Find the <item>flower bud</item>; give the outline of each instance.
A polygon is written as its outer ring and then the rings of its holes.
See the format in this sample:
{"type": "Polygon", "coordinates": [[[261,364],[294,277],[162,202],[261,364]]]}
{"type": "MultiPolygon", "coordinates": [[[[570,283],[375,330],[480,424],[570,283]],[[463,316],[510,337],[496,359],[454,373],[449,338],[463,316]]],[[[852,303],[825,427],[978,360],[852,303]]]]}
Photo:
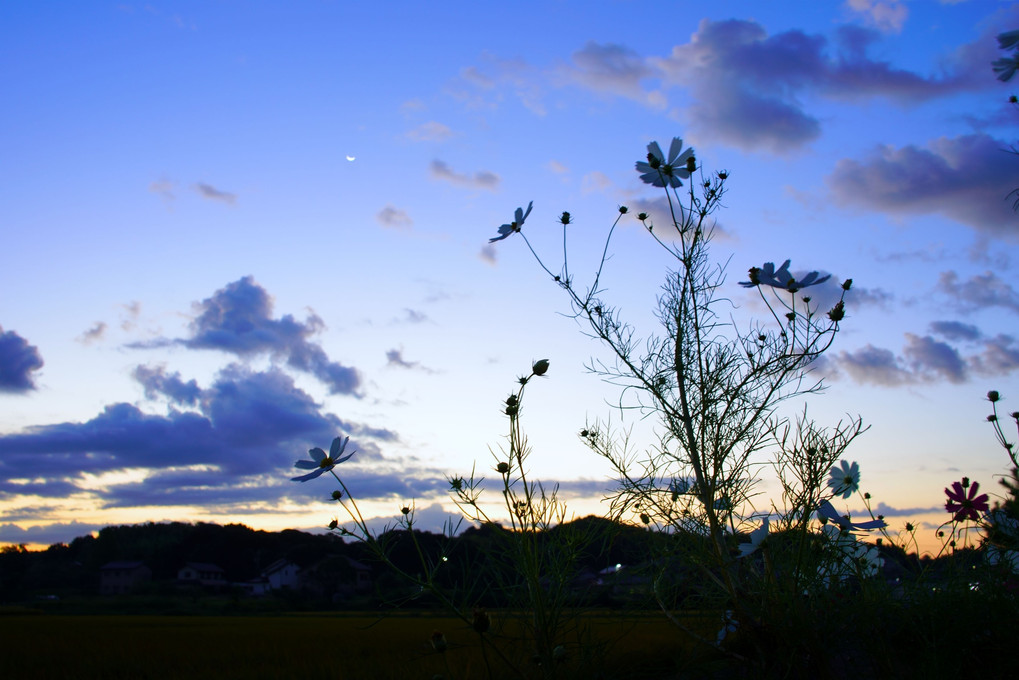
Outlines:
{"type": "Polygon", "coordinates": [[[640,512],[640,519],[643,524],[648,525],[650,522],[650,518],[647,514],[642,512],[641,514],[640,512]]]}
{"type": "Polygon", "coordinates": [[[986,416],[986,420],[989,422],[996,422],[997,420],[997,416],[993,414],[986,416]]]}
{"type": "Polygon", "coordinates": [[[506,474],[509,472],[510,468],[509,464],[505,462],[499,462],[496,468],[496,471],[501,474],[506,474]]]}
{"type": "Polygon", "coordinates": [[[406,516],[407,515],[409,515],[411,511],[409,507],[404,505],[401,509],[401,513],[406,516]]]}
{"type": "Polygon", "coordinates": [[[331,496],[332,500],[337,501],[341,500],[343,494],[341,490],[334,490],[331,494],[331,496]]]}
{"type": "Polygon", "coordinates": [[[545,358],[534,363],[532,367],[532,373],[537,376],[541,376],[545,374],[549,367],[549,361],[545,358]]]}
{"type": "Polygon", "coordinates": [[[719,171],[717,174],[720,180],[726,180],[729,174],[725,171],[719,171]]]}
{"type": "Polygon", "coordinates": [[[836,305],[828,312],[828,316],[830,320],[837,323],[843,319],[845,315],[844,308],[844,304],[842,300],[841,300],[836,303],[836,305]]]}
{"type": "Polygon", "coordinates": [[[637,217],[640,221],[644,221],[648,219],[648,214],[644,212],[640,212],[642,213],[638,213],[637,217]]]}
{"type": "Polygon", "coordinates": [[[327,527],[331,530],[335,530],[338,526],[338,520],[336,519],[332,519],[327,527]]]}
{"type": "Polygon", "coordinates": [[[482,634],[488,631],[491,623],[490,618],[486,611],[478,609],[473,610],[472,628],[478,633],[482,634]]]}
{"type": "Polygon", "coordinates": [[[760,283],[759,275],[761,271],[761,269],[757,267],[751,267],[748,271],[750,282],[754,285],[759,285],[760,283]]]}
{"type": "Polygon", "coordinates": [[[844,281],[842,285],[842,289],[845,291],[849,291],[851,288],[853,281],[852,277],[844,281]]]}
{"type": "Polygon", "coordinates": [[[999,401],[1000,397],[999,391],[992,390],[987,393],[987,399],[993,403],[999,401]]]}
{"type": "Polygon", "coordinates": [[[567,225],[571,223],[571,214],[565,210],[561,215],[559,219],[560,223],[564,225],[567,225]]]}
{"type": "Polygon", "coordinates": [[[619,205],[618,210],[620,214],[627,214],[629,209],[625,206],[620,206],[619,205]]]}
{"type": "Polygon", "coordinates": [[[656,170],[660,168],[662,164],[660,159],[655,155],[649,152],[647,155],[648,163],[651,169],[656,170]]]}
{"type": "Polygon", "coordinates": [[[965,489],[969,488],[970,484],[970,481],[968,477],[963,477],[962,480],[962,487],[965,489]]]}
{"type": "Polygon", "coordinates": [[[686,165],[686,170],[689,172],[694,172],[696,169],[696,157],[692,155],[687,158],[686,165]]]}

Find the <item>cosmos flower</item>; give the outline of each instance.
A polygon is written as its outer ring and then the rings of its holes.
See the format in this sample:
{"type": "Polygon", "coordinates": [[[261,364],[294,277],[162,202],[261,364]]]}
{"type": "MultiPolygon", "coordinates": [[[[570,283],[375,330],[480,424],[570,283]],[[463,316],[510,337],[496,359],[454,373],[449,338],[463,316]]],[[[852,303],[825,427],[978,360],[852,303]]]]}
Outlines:
{"type": "Polygon", "coordinates": [[[526,212],[521,208],[518,207],[515,212],[515,219],[511,223],[501,225],[498,230],[499,236],[491,238],[489,244],[504,239],[514,233],[520,231],[527,217],[531,212],[533,205],[533,200],[528,205],[526,212]]]}
{"type": "Polygon", "coordinates": [[[827,501],[823,501],[817,509],[817,514],[819,518],[825,519],[835,524],[843,531],[868,530],[879,528],[883,528],[887,526],[886,520],[878,519],[861,522],[854,522],[844,516],[839,515],[832,504],[827,501]]]}
{"type": "Polygon", "coordinates": [[[842,460],[840,463],[841,467],[836,467],[831,470],[828,484],[834,491],[835,495],[840,495],[844,498],[848,498],[858,490],[860,481],[860,472],[858,463],[854,461],[851,465],[842,460]]]}
{"type": "Polygon", "coordinates": [[[764,517],[760,527],[749,533],[750,543],[741,543],[739,546],[740,558],[745,557],[756,551],[767,536],[769,532],[769,517],[764,517]]]}
{"type": "Polygon", "coordinates": [[[999,49],[1007,50],[1019,46],[1019,30],[1013,30],[998,34],[997,38],[999,49]]]}
{"type": "Polygon", "coordinates": [[[682,138],[673,138],[667,160],[657,142],[648,143],[648,161],[638,161],[635,165],[636,169],[641,175],[641,180],[654,186],[661,187],[669,186],[675,188],[682,186],[681,178],[688,178],[692,172],[690,160],[695,158],[693,148],[688,148],[684,152],[682,138]]]}
{"type": "Polygon", "coordinates": [[[312,469],[313,471],[307,474],[292,478],[292,481],[304,482],[318,477],[324,473],[332,470],[334,466],[346,461],[353,456],[353,452],[341,458],[349,440],[349,436],[344,439],[338,437],[333,440],[328,456],[322,449],[316,447],[308,451],[312,460],[300,460],[295,463],[295,467],[302,469],[312,469]]]}
{"type": "Polygon", "coordinates": [[[841,530],[830,524],[822,527],[822,533],[834,549],[831,562],[823,565],[820,570],[820,575],[825,582],[830,582],[836,579],[843,581],[852,576],[859,576],[863,578],[877,576],[880,568],[884,566],[884,560],[879,551],[874,547],[858,541],[851,533],[841,530]]]}
{"type": "Polygon", "coordinates": [[[716,636],[716,645],[720,645],[730,632],[731,633],[738,631],[738,622],[736,619],[732,610],[726,610],[723,615],[722,627],[718,632],[716,636]]]}
{"type": "Polygon", "coordinates": [[[741,286],[749,288],[765,285],[795,293],[804,288],[826,282],[830,278],[830,274],[822,276],[815,270],[808,273],[800,280],[796,280],[788,270],[792,260],[786,260],[777,271],[773,262],[766,262],[762,268],[752,267],[749,271],[750,281],[740,282],[741,286]]]}
{"type": "Polygon", "coordinates": [[[975,521],[979,519],[978,513],[985,513],[989,511],[989,496],[985,494],[977,495],[980,486],[976,481],[969,485],[959,482],[953,482],[951,490],[947,488],[944,490],[949,499],[944,506],[947,512],[954,513],[954,521],[962,521],[970,519],[975,521]]]}
{"type": "Polygon", "coordinates": [[[1005,82],[1009,81],[1014,75],[1019,66],[1019,53],[1010,57],[1006,57],[1000,58],[992,62],[992,69],[997,75],[998,80],[1005,82]]]}

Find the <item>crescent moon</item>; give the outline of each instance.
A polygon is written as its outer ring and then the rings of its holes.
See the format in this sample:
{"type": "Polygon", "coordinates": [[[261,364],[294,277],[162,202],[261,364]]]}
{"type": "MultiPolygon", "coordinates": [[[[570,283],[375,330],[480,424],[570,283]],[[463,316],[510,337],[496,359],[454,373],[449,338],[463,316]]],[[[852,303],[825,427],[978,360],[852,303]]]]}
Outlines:
{"type": "Polygon", "coordinates": [[[350,155],[347,155],[346,158],[347,161],[351,161],[351,162],[355,160],[355,157],[350,155]]]}

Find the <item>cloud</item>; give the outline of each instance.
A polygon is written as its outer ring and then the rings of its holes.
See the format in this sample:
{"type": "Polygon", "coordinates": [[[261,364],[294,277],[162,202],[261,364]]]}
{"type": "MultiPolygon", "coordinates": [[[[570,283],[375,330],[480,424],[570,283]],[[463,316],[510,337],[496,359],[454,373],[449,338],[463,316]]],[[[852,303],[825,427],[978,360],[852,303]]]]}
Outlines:
{"type": "Polygon", "coordinates": [[[479,258],[491,265],[495,265],[497,262],[497,250],[493,244],[486,244],[479,250],[479,258]]]}
{"type": "MultiPolygon", "coordinates": [[[[324,411],[309,395],[294,385],[292,378],[276,368],[256,373],[236,364],[221,370],[211,387],[205,388],[162,370],[140,367],[134,374],[149,394],[170,396],[173,402],[187,401],[197,406],[195,411],[179,411],[171,406],[165,414],[153,414],[127,403],[113,403],[89,421],[36,426],[18,434],[0,435],[0,499],[31,495],[54,498],[78,497],[97,502],[100,507],[120,507],[128,505],[194,505],[206,508],[221,504],[272,502],[291,496],[328,495],[320,488],[301,488],[289,481],[295,461],[314,445],[324,446],[340,433],[350,434],[352,447],[359,452],[351,467],[370,462],[378,474],[361,472],[372,479],[388,474],[388,466],[399,467],[399,461],[385,461],[379,446],[399,441],[395,432],[346,421],[324,411]],[[120,478],[109,482],[109,473],[121,473],[120,478]]],[[[393,488],[405,488],[410,483],[400,481],[393,488]]]]}
{"type": "Polygon", "coordinates": [[[408,361],[404,359],[402,349],[391,349],[386,352],[387,362],[387,366],[408,369],[412,369],[423,370],[430,373],[433,371],[422,366],[419,362],[413,361],[408,361]]]}
{"type": "Polygon", "coordinates": [[[913,375],[923,380],[931,381],[942,377],[953,383],[963,383],[967,377],[966,363],[955,348],[928,335],[922,336],[906,333],[906,345],[903,350],[903,354],[913,375]]]}
{"type": "Polygon", "coordinates": [[[213,296],[193,305],[196,316],[190,325],[191,337],[183,339],[159,339],[154,341],[133,343],[126,346],[136,349],[147,349],[172,345],[182,345],[191,349],[206,349],[217,350],[243,357],[267,354],[274,359],[285,360],[288,367],[311,374],[328,386],[331,393],[358,396],[361,380],[358,370],[331,361],[320,346],[309,341],[310,337],[325,328],[322,320],[312,313],[303,323],[288,314],[277,319],[272,317],[273,303],[268,293],[248,275],[215,292],[213,296]]]}
{"type": "Polygon", "coordinates": [[[14,331],[4,331],[0,326],[0,393],[24,393],[37,389],[32,374],[41,369],[44,363],[36,347],[28,344],[28,342],[14,331]]]}
{"type": "Polygon", "coordinates": [[[957,273],[952,270],[940,273],[937,287],[943,293],[949,296],[958,308],[967,312],[998,307],[1019,313],[1019,293],[1008,282],[1003,280],[991,271],[972,276],[965,281],[960,281],[957,273]]]}
{"type": "Polygon", "coordinates": [[[74,538],[88,535],[103,528],[102,524],[87,524],[74,521],[67,523],[57,523],[46,525],[40,525],[24,528],[12,523],[0,524],[0,543],[19,544],[35,544],[50,545],[63,542],[68,542],[74,538]]]}
{"type": "Polygon", "coordinates": [[[953,321],[936,321],[931,324],[931,332],[944,338],[947,342],[928,335],[905,334],[905,344],[899,357],[890,350],[869,345],[858,350],[841,352],[830,360],[827,366],[837,378],[843,372],[858,383],[891,386],[931,383],[945,381],[960,385],[975,376],[1003,376],[1019,369],[1019,342],[1013,337],[1004,333],[989,338],[974,326],[953,321]],[[969,350],[964,352],[949,342],[965,342],[969,350]]]}
{"type": "Polygon", "coordinates": [[[174,183],[171,181],[166,179],[162,179],[149,184],[149,191],[159,195],[168,203],[174,201],[176,197],[174,193],[175,187],[174,183]]]}
{"type": "Polygon", "coordinates": [[[408,230],[412,227],[413,221],[405,211],[395,207],[390,204],[385,206],[376,216],[377,221],[385,227],[408,230]]]}
{"type": "Polygon", "coordinates": [[[826,179],[837,203],[890,213],[920,215],[938,214],[991,235],[1015,240],[1017,217],[1007,196],[1019,183],[1019,160],[1003,150],[1005,144],[984,134],[975,134],[952,138],[938,138],[923,148],[911,145],[900,148],[885,145],[877,148],[863,161],[841,159],[826,179]]]}
{"type": "Polygon", "coordinates": [[[206,183],[199,182],[194,187],[197,192],[205,199],[223,202],[230,205],[234,205],[236,201],[236,195],[232,193],[220,190],[206,183]]]}
{"type": "Polygon", "coordinates": [[[185,383],[177,372],[168,375],[164,367],[158,367],[154,368],[140,365],[135,368],[132,375],[137,382],[143,386],[146,398],[154,399],[161,395],[167,397],[173,403],[189,406],[197,404],[201,395],[201,390],[194,379],[185,383]]]}
{"type": "Polygon", "coordinates": [[[101,321],[94,324],[94,325],[79,336],[78,341],[86,345],[96,342],[103,339],[108,328],[106,323],[101,321]]]}
{"type": "Polygon", "coordinates": [[[908,14],[908,8],[897,0],[847,0],[846,5],[850,10],[862,14],[868,24],[884,32],[891,33],[900,33],[908,14]]]}
{"type": "Polygon", "coordinates": [[[931,332],[942,336],[949,340],[961,341],[974,341],[979,340],[982,334],[979,329],[975,326],[955,321],[935,321],[930,324],[931,332]]]}
{"type": "Polygon", "coordinates": [[[913,382],[913,376],[904,368],[900,365],[894,353],[890,350],[869,345],[860,349],[851,351],[842,351],[831,363],[837,372],[845,371],[851,379],[858,383],[888,386],[896,386],[913,382]]]}
{"type": "Polygon", "coordinates": [[[654,109],[664,109],[668,102],[660,90],[646,90],[642,84],[646,80],[660,77],[659,70],[631,49],[617,44],[600,44],[590,40],[582,49],[573,53],[571,57],[572,64],[558,69],[558,76],[562,79],[584,87],[588,90],[615,95],[636,101],[654,109]]]}
{"type": "Polygon", "coordinates": [[[669,56],[651,60],[669,84],[689,89],[694,101],[686,110],[693,132],[702,139],[715,139],[745,149],[765,149],[781,153],[805,145],[820,136],[820,121],[806,111],[802,98],[814,94],[835,99],[856,101],[880,95],[903,103],[912,103],[979,86],[958,69],[947,77],[927,78],[870,58],[866,50],[880,35],[871,30],[852,26],[841,28],[834,49],[825,37],[792,30],[770,36],[763,26],[752,20],[711,21],[704,19],[688,43],[675,46],[669,56]]]}
{"type": "Polygon", "coordinates": [[[406,133],[408,137],[416,141],[443,141],[453,136],[452,130],[447,126],[436,121],[429,121],[406,133]]]}
{"type": "Polygon", "coordinates": [[[440,160],[433,160],[429,167],[432,178],[449,182],[455,185],[476,189],[496,190],[500,182],[499,176],[489,171],[482,171],[476,172],[472,175],[457,173],[446,163],[440,160]]]}

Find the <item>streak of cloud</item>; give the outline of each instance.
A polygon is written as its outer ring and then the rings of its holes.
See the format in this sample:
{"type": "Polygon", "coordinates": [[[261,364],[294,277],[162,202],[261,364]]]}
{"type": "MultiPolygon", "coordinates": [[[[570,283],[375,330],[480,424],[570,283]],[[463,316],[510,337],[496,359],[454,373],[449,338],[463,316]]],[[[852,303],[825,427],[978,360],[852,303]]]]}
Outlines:
{"type": "Polygon", "coordinates": [[[205,199],[222,202],[230,205],[234,205],[237,199],[236,195],[232,193],[220,190],[213,186],[199,181],[194,187],[197,192],[205,199]]]}
{"type": "Polygon", "coordinates": [[[435,179],[446,181],[452,184],[469,188],[496,191],[501,180],[498,175],[489,171],[479,171],[471,175],[455,172],[446,162],[439,160],[433,160],[430,165],[430,174],[435,179]]]}

